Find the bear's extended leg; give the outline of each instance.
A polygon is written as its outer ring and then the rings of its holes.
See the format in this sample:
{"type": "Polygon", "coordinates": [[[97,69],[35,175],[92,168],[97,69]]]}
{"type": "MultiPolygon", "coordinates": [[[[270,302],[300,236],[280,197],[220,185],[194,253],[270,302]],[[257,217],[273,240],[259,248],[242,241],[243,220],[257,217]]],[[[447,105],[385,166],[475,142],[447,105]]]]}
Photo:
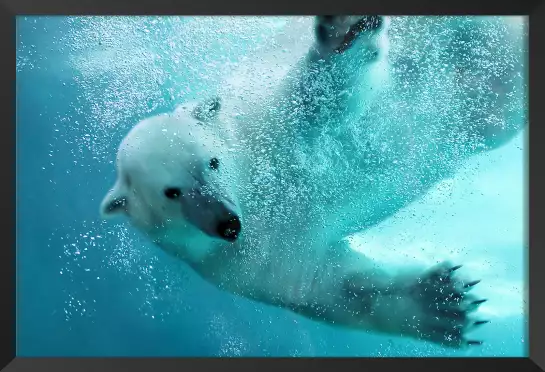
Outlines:
{"type": "Polygon", "coordinates": [[[387,18],[382,16],[317,16],[315,20],[315,39],[307,54],[291,73],[284,90],[284,95],[294,97],[293,105],[285,110],[290,113],[302,112],[309,128],[321,128],[325,125],[334,126],[343,121],[346,115],[358,111],[357,106],[379,92],[388,78],[388,70],[385,65],[388,48],[386,33],[388,22],[387,18]]]}
{"type": "Polygon", "coordinates": [[[461,267],[444,263],[427,271],[423,275],[407,278],[394,277],[391,281],[377,281],[361,274],[357,274],[349,278],[346,283],[346,294],[350,308],[360,313],[363,325],[379,331],[394,335],[407,336],[454,348],[460,348],[471,345],[481,345],[482,341],[471,340],[467,339],[467,333],[489,321],[472,319],[470,315],[486,300],[479,299],[468,293],[479,281],[464,281],[453,274],[461,267]]]}

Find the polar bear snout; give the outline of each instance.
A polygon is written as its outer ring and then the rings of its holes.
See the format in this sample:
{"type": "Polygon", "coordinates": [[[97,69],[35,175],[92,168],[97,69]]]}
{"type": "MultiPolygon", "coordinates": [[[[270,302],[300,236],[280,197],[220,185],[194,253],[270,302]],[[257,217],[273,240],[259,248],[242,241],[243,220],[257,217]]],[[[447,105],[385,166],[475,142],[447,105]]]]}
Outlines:
{"type": "Polygon", "coordinates": [[[201,208],[199,212],[191,214],[187,216],[189,222],[208,235],[215,238],[219,238],[228,242],[234,242],[239,238],[242,228],[242,223],[239,215],[230,209],[222,207],[218,208],[214,208],[207,210],[205,208],[201,208]]]}
{"type": "Polygon", "coordinates": [[[238,216],[234,215],[229,218],[230,219],[224,220],[219,222],[216,228],[217,234],[222,238],[227,241],[232,242],[236,241],[241,231],[242,227],[240,219],[238,216]]]}
{"type": "Polygon", "coordinates": [[[230,242],[236,241],[241,233],[242,227],[241,219],[239,215],[237,205],[230,200],[224,193],[217,191],[208,186],[204,192],[202,188],[195,188],[186,192],[182,192],[179,200],[181,204],[181,212],[185,219],[207,235],[212,237],[221,239],[230,242]]]}

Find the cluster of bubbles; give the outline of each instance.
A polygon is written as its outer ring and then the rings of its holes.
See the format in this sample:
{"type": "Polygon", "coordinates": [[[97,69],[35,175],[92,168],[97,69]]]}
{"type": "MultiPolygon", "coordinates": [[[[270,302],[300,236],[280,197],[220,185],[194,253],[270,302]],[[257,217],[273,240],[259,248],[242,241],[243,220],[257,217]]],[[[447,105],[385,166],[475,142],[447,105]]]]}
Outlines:
{"type": "Polygon", "coordinates": [[[64,312],[68,321],[75,316],[93,316],[96,312],[96,299],[91,298],[90,281],[103,281],[107,283],[115,276],[116,280],[123,280],[129,295],[136,296],[140,314],[159,320],[184,310],[183,291],[185,278],[184,271],[161,262],[151,247],[138,241],[127,226],[121,224],[106,227],[104,223],[90,222],[84,223],[83,232],[74,229],[73,233],[58,235],[54,232],[50,238],[49,246],[60,243],[63,247],[63,255],[59,257],[64,264],[58,274],[67,277],[66,297],[64,312]]]}
{"type": "Polygon", "coordinates": [[[220,344],[216,353],[217,356],[244,356],[248,353],[250,346],[247,340],[240,336],[234,327],[229,321],[227,317],[220,312],[216,312],[211,318],[208,325],[209,331],[209,335],[220,341],[220,344]]]}
{"type": "MultiPolygon", "coordinates": [[[[90,236],[89,233],[79,233],[77,237],[73,240],[69,233],[58,237],[54,234],[50,237],[48,247],[50,250],[52,244],[58,244],[57,239],[63,243],[63,249],[64,257],[59,257],[66,265],[59,270],[59,274],[68,277],[72,284],[75,279],[74,277],[82,271],[89,274],[89,276],[93,274],[91,268],[87,265],[88,254],[101,245],[99,240],[103,237],[99,235],[94,236],[90,236]]],[[[68,321],[75,315],[92,317],[93,313],[96,311],[93,306],[96,300],[91,300],[92,303],[88,303],[79,292],[82,288],[84,292],[90,290],[86,284],[87,280],[83,279],[78,283],[74,284],[79,285],[77,290],[73,292],[65,288],[67,298],[65,302],[65,308],[63,309],[65,314],[65,320],[68,321]]],[[[100,280],[99,275],[94,278],[100,280]]]]}
{"type": "Polygon", "coordinates": [[[258,41],[280,26],[283,20],[272,19],[225,17],[71,17],[66,20],[69,32],[58,41],[63,47],[67,68],[73,71],[73,80],[81,93],[77,103],[81,107],[85,108],[82,113],[88,133],[92,133],[91,143],[83,137],[78,145],[88,148],[91,144],[95,156],[101,161],[111,158],[111,135],[126,133],[137,121],[154,113],[167,111],[189,97],[213,92],[223,77],[236,66],[241,56],[259,46],[258,41]]]}

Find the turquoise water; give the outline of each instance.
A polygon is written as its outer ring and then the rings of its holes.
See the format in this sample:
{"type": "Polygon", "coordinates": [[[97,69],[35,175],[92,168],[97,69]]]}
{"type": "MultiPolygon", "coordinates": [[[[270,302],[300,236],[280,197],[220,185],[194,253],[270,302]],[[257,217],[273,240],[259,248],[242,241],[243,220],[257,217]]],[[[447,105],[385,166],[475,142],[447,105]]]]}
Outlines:
{"type": "Polygon", "coordinates": [[[453,351],[414,341],[328,327],[286,312],[223,293],[204,282],[182,264],[166,256],[121,221],[105,223],[98,218],[98,205],[115,176],[113,162],[116,148],[125,133],[139,119],[171,109],[181,101],[215,90],[222,76],[286,26],[285,18],[220,18],[93,18],[29,17],[18,19],[17,61],[18,299],[17,320],[18,356],[454,356],[521,356],[526,354],[524,299],[524,250],[524,132],[502,148],[470,159],[454,177],[439,184],[423,199],[353,240],[353,247],[388,265],[409,259],[426,264],[446,257],[466,264],[462,269],[483,280],[477,292],[490,300],[481,309],[493,323],[474,333],[487,344],[467,351],[453,351]]]}

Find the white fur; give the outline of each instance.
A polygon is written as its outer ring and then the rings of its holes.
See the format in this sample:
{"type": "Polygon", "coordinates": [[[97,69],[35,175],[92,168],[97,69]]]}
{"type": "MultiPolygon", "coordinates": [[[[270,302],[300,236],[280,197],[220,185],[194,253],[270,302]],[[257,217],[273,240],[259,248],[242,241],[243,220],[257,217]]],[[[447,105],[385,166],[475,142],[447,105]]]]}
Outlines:
{"type": "MultiPolygon", "coordinates": [[[[456,84],[450,72],[441,72],[441,66],[433,65],[417,76],[397,74],[388,56],[389,42],[386,30],[371,38],[365,35],[343,54],[336,55],[323,46],[313,44],[312,23],[310,19],[293,19],[292,32],[281,34],[273,44],[281,45],[246,63],[226,83],[220,94],[221,108],[213,118],[198,120],[191,114],[199,102],[184,103],[175,112],[143,120],[129,133],[121,145],[117,157],[118,181],[102,203],[102,211],[116,198],[127,198],[127,207],[118,211],[127,213],[132,223],[168,252],[183,259],[205,279],[227,291],[270,304],[289,308],[312,318],[347,326],[371,329],[449,344],[436,337],[422,334],[438,328],[433,315],[426,310],[434,299],[424,294],[458,291],[461,282],[453,280],[453,285],[432,281],[421,284],[416,280],[421,271],[399,277],[389,275],[376,268],[373,262],[348,247],[345,237],[378,223],[422,195],[436,182],[452,173],[465,158],[486,149],[479,141],[470,141],[473,134],[488,133],[488,129],[457,119],[460,114],[449,101],[451,90],[441,90],[442,84],[456,84]],[[242,234],[234,244],[202,232],[216,220],[218,212],[206,204],[191,204],[200,209],[197,225],[188,222],[188,212],[181,209],[178,202],[166,199],[162,191],[170,184],[191,190],[196,179],[210,189],[214,200],[238,214],[242,221],[242,234]],[[417,86],[427,72],[442,80],[440,84],[417,86]],[[210,171],[205,165],[213,155],[222,161],[219,172],[210,171]],[[348,300],[346,292],[360,296],[361,301],[348,300]],[[380,52],[375,58],[364,53],[374,48],[380,52]]],[[[447,47],[451,39],[444,37],[436,45],[447,47]]],[[[489,148],[497,147],[492,138],[485,135],[489,148]]],[[[462,346],[461,334],[450,346],[462,346]]],[[[442,33],[439,22],[430,28],[442,33]]],[[[511,124],[515,132],[525,123],[511,124]]],[[[442,27],[453,27],[446,20],[442,27]]]]}

